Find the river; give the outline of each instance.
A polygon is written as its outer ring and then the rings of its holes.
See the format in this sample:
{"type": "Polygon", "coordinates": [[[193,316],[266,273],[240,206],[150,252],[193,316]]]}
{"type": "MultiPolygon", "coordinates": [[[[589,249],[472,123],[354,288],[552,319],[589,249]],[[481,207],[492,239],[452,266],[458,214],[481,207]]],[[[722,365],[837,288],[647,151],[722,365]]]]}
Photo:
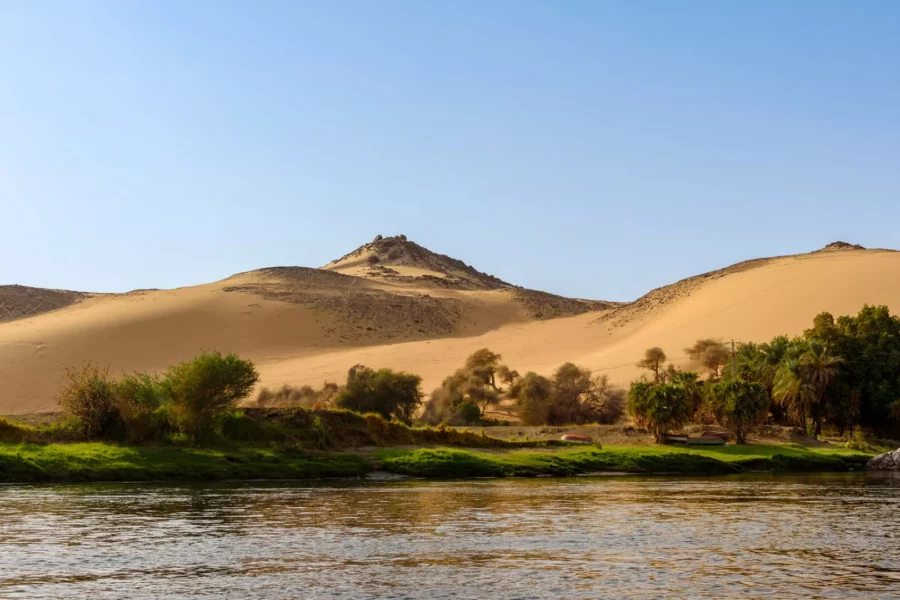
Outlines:
{"type": "Polygon", "coordinates": [[[564,479],[300,483],[130,484],[0,487],[0,598],[208,598],[311,599],[346,598],[509,599],[580,598],[787,598],[900,598],[900,478],[848,474],[843,475],[670,478],[599,477],[564,479]]]}

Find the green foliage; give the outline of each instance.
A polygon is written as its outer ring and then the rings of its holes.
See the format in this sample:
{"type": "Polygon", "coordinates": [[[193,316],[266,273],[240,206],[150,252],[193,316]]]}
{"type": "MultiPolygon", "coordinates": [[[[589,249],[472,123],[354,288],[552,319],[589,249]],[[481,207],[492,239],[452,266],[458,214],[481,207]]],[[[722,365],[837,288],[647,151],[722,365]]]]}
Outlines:
{"type": "Polygon", "coordinates": [[[80,369],[66,369],[66,382],[57,397],[57,402],[63,413],[78,420],[85,434],[88,438],[109,436],[118,424],[118,413],[115,405],[116,401],[117,383],[109,377],[108,369],[103,369],[87,361],[80,369]]]}
{"type": "Polygon", "coordinates": [[[460,420],[467,424],[470,424],[476,421],[478,421],[481,416],[481,409],[476,405],[470,402],[464,402],[458,406],[456,412],[460,420]]]}
{"type": "Polygon", "coordinates": [[[768,411],[769,401],[765,390],[761,384],[737,380],[719,382],[714,385],[710,397],[713,404],[712,410],[720,424],[730,429],[735,436],[737,443],[742,444],[746,443],[747,434],[751,428],[762,422],[768,411]]]}
{"type": "Polygon", "coordinates": [[[168,412],[160,409],[165,399],[165,391],[158,376],[144,373],[125,374],[117,384],[114,406],[123,422],[128,441],[136,443],[158,438],[164,433],[169,433],[168,412]]]}
{"type": "Polygon", "coordinates": [[[510,390],[510,396],[517,400],[520,416],[525,423],[533,425],[542,424],[580,424],[592,422],[611,423],[619,419],[624,409],[625,399],[625,391],[610,384],[607,376],[593,377],[592,371],[567,363],[558,368],[551,380],[531,372],[514,384],[510,390]]]}
{"type": "Polygon", "coordinates": [[[486,414],[488,407],[499,402],[502,391],[497,384],[497,379],[510,384],[514,383],[519,376],[517,372],[500,363],[501,355],[484,348],[473,353],[463,366],[443,381],[441,387],[434,390],[424,409],[421,421],[429,425],[448,424],[460,424],[464,423],[458,408],[464,403],[470,403],[479,407],[482,419],[486,414]]]}
{"type": "Polygon", "coordinates": [[[346,384],[338,394],[336,401],[338,407],[362,413],[376,413],[387,419],[394,418],[406,423],[411,422],[413,416],[422,402],[422,396],[420,388],[421,376],[385,369],[375,370],[361,365],[357,365],[349,370],[346,384]]]}
{"type": "Polygon", "coordinates": [[[241,359],[235,354],[222,355],[218,352],[204,352],[193,359],[169,368],[162,383],[164,393],[171,405],[171,413],[179,430],[195,442],[213,433],[227,412],[233,409],[239,400],[246,397],[258,380],[258,374],[251,362],[241,359]]]}
{"type": "Polygon", "coordinates": [[[649,431],[657,443],[663,442],[669,432],[682,426],[692,417],[692,405],[684,387],[675,384],[663,383],[655,384],[647,382],[637,382],[632,385],[628,399],[628,410],[638,426],[649,431]]]}

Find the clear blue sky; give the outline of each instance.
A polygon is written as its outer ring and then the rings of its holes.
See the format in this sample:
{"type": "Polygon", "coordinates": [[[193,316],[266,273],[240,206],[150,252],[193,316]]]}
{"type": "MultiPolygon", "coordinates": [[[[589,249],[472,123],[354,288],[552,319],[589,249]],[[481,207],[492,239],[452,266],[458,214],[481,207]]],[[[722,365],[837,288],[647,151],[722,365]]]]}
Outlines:
{"type": "Polygon", "coordinates": [[[0,282],[107,292],[202,283],[254,268],[276,265],[320,266],[378,235],[399,234],[515,283],[566,295],[625,300],[680,278],[750,258],[812,250],[838,238],[873,247],[900,247],[900,2],[640,2],[460,1],[274,2],[177,1],[123,2],[0,0],[0,282]]]}

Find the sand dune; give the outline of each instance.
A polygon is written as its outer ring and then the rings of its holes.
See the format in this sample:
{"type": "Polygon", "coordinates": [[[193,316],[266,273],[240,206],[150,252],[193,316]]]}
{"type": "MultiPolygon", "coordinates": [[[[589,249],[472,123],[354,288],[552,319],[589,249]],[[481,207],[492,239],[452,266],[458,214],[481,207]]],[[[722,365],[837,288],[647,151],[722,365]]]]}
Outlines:
{"type": "Polygon", "coordinates": [[[900,252],[848,249],[753,261],[663,287],[628,305],[567,299],[519,288],[398,238],[375,241],[323,269],[279,268],[244,273],[216,283],[172,290],[152,290],[116,295],[53,296],[64,300],[61,307],[48,303],[49,312],[0,323],[0,414],[54,409],[53,397],[66,367],[91,359],[114,370],[158,370],[207,348],[235,352],[257,361],[265,386],[342,381],[348,368],[356,363],[402,369],[422,374],[426,390],[432,389],[476,348],[488,346],[521,372],[529,370],[548,373],[567,360],[609,374],[614,381],[626,383],[638,374],[634,364],[646,347],[660,345],[677,364],[687,365],[682,349],[700,337],[762,341],[780,333],[799,334],[818,312],[855,313],[865,303],[900,307],[900,252]]]}

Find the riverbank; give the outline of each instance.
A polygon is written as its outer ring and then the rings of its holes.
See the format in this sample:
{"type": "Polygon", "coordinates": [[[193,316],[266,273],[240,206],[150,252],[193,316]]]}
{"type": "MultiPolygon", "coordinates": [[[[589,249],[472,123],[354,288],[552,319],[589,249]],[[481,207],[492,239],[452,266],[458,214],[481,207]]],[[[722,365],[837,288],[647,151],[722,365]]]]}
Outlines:
{"type": "Polygon", "coordinates": [[[752,471],[794,472],[836,472],[863,469],[870,455],[842,448],[810,448],[798,445],[750,445],[695,449],[664,447],[584,447],[533,449],[479,449],[440,447],[412,448],[365,448],[342,452],[323,452],[268,445],[241,444],[210,448],[192,448],[169,445],[149,446],[129,446],[95,442],[91,443],[51,444],[0,443],[0,483],[170,480],[309,479],[365,476],[375,471],[415,477],[436,478],[564,476],[608,472],[642,474],[720,475],[752,471]]]}

